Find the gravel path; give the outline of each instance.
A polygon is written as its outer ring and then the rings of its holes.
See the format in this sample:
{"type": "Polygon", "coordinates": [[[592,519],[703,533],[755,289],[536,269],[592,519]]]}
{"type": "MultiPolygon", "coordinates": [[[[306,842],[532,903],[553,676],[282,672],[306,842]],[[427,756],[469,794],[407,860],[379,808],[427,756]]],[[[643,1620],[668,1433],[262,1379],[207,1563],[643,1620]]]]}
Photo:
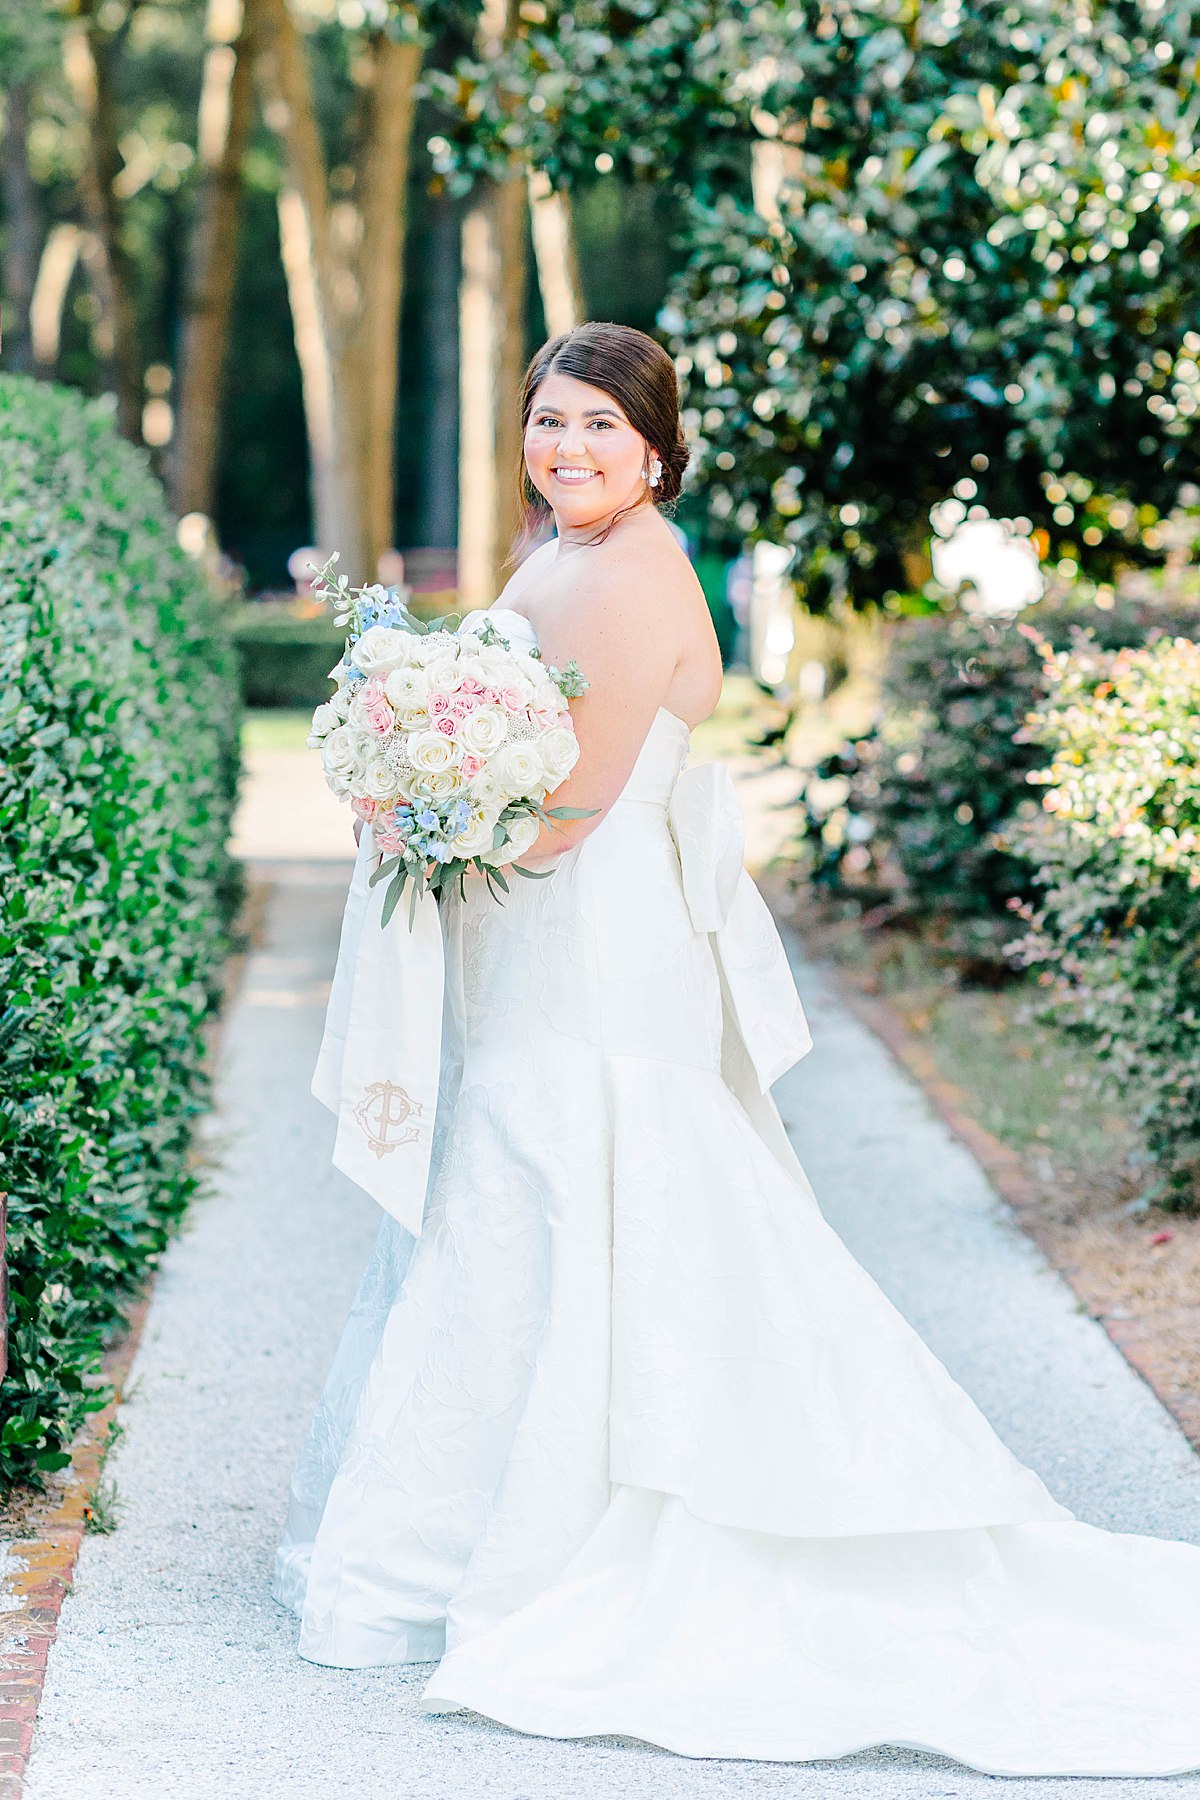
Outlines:
{"type": "MultiPolygon", "coordinates": [[[[307,862],[260,866],[274,880],[265,932],[225,1028],[219,1109],[209,1128],[214,1180],[164,1261],[109,1468],[120,1493],[120,1529],[86,1541],[53,1653],[28,1787],[29,1800],[467,1800],[724,1800],[747,1794],[845,1800],[932,1800],[999,1789],[1015,1798],[1185,1794],[1200,1800],[1200,1777],[1124,1781],[994,1779],[915,1751],[869,1752],[831,1764],[696,1763],[617,1738],[560,1745],[473,1720],[421,1716],[414,1706],[428,1669],[343,1672],[309,1665],[294,1655],[295,1623],[265,1591],[290,1467],[377,1225],[374,1206],[329,1166],[333,1119],[308,1096],[348,868],[332,842],[307,862]]],[[[818,1047],[775,1091],[829,1219],[1018,1452],[1081,1517],[1100,1525],[1200,1540],[1200,1465],[1174,1423],[1016,1226],[979,1171],[866,1029],[842,1010],[796,953],[796,967],[818,1047]]]]}

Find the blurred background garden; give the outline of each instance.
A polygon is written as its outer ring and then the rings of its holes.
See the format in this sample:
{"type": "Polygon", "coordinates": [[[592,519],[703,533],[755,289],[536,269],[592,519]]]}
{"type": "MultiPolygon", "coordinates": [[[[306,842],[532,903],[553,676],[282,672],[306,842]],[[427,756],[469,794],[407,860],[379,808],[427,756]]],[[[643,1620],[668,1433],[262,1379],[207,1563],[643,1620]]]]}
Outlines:
{"type": "Polygon", "coordinates": [[[726,698],[695,747],[740,761],[757,842],[774,852],[772,897],[851,986],[885,1002],[975,1118],[1029,1170],[1039,1234],[1100,1308],[1158,1310],[1178,1391],[1195,1390],[1200,1183],[1200,468],[1200,20],[1166,0],[429,0],[0,0],[2,342],[0,346],[0,966],[0,1150],[8,1208],[9,1362],[0,1398],[0,1483],[44,1481],[99,1398],[98,1359],[200,1180],[193,1144],[226,962],[244,932],[244,865],[229,841],[241,765],[299,752],[342,639],[306,591],[309,566],[337,548],[349,576],[404,586],[428,615],[490,603],[516,522],[520,376],[540,342],[584,319],[616,319],[655,334],[674,355],[693,460],[675,518],[708,597],[729,670],[726,698]]]}

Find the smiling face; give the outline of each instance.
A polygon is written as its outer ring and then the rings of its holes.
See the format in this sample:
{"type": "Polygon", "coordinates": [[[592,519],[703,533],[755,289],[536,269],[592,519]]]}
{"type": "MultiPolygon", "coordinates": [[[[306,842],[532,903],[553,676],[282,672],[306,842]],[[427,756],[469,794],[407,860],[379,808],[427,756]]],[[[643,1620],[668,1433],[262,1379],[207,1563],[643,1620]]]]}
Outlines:
{"type": "Polygon", "coordinates": [[[530,480],[553,508],[560,534],[599,524],[617,511],[651,496],[649,485],[642,473],[654,451],[631,423],[618,401],[604,390],[567,374],[551,372],[535,391],[524,438],[524,452],[530,480]]]}

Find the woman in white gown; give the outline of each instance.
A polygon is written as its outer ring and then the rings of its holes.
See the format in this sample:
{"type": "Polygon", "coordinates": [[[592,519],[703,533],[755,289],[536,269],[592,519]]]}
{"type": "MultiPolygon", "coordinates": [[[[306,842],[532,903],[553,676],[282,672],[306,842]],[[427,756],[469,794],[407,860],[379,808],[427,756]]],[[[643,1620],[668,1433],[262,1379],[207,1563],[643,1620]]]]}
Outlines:
{"type": "MultiPolygon", "coordinates": [[[[993,1774],[1162,1775],[1200,1767],[1200,1548],[1081,1523],[1014,1456],[827,1224],[788,1142],[768,1087],[810,1044],[775,927],[741,862],[740,810],[719,765],[685,769],[690,725],[716,703],[720,663],[698,586],[658,506],[675,498],[685,461],[672,361],[649,337],[619,326],[589,324],[548,343],[530,365],[523,396],[527,523],[553,516],[558,535],[523,562],[489,616],[519,650],[537,642],[550,663],[576,657],[592,685],[573,706],[582,755],[554,802],[597,808],[524,859],[554,872],[495,901],[479,877],[443,904],[446,1002],[425,1214],[418,1238],[386,1215],[295,1474],[272,1591],[301,1617],[300,1655],[336,1667],[437,1661],[422,1705],[479,1712],[523,1731],[557,1737],[623,1733],[690,1756],[814,1760],[886,1743],[928,1749],[993,1774]]],[[[368,826],[355,875],[361,888],[371,851],[368,826]]]]}

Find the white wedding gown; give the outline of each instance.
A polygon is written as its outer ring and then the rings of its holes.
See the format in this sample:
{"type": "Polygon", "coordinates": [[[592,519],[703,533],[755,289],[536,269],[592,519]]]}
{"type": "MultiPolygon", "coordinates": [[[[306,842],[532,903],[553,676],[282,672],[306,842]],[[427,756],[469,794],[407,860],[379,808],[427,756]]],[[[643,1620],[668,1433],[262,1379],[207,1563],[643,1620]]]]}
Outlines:
{"type": "MultiPolygon", "coordinates": [[[[558,1737],[621,1733],[694,1757],[810,1760],[886,1744],[928,1749],[992,1774],[1162,1775],[1200,1768],[1200,1548],[1099,1529],[1077,1520],[1013,1454],[825,1222],[759,1078],[772,1079],[805,1049],[802,1018],[775,930],[748,875],[718,898],[723,930],[702,929],[731,824],[720,781],[698,780],[677,820],[668,811],[689,748],[686,724],[660,709],[620,800],[546,882],[516,879],[503,906],[476,880],[446,908],[447,1011],[426,1218],[418,1240],[386,1215],[296,1472],[272,1592],[301,1617],[300,1655],[338,1667],[438,1661],[422,1700],[429,1710],[469,1709],[526,1732],[558,1737]]],[[[496,607],[507,633],[532,631],[521,616],[496,607]]]]}

